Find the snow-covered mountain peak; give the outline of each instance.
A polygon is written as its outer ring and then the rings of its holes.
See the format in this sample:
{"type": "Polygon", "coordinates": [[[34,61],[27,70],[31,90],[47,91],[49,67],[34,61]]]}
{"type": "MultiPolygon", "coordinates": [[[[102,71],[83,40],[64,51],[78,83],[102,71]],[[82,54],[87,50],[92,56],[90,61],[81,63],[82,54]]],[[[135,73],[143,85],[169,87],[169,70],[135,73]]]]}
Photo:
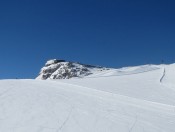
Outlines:
{"type": "Polygon", "coordinates": [[[103,67],[97,66],[87,65],[76,62],[71,62],[63,60],[53,59],[48,61],[47,61],[45,65],[41,70],[38,77],[35,79],[40,79],[44,80],[51,79],[69,79],[75,77],[84,77],[92,74],[98,72],[109,70],[109,69],[103,67]]]}

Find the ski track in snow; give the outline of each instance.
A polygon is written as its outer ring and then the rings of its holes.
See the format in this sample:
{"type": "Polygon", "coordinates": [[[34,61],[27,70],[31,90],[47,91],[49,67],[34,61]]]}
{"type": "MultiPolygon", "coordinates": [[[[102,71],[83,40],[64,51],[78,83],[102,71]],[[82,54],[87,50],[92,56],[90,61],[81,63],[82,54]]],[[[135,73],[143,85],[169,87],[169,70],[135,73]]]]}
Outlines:
{"type": "Polygon", "coordinates": [[[161,77],[160,82],[161,84],[165,76],[166,72],[165,68],[164,68],[162,77],[161,77]]]}

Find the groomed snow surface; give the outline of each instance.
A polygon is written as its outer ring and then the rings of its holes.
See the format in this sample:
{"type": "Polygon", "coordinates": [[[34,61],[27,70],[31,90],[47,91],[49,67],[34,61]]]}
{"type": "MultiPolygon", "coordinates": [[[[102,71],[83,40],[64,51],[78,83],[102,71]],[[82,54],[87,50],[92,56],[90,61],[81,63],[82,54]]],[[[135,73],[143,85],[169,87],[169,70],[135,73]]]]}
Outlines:
{"type": "Polygon", "coordinates": [[[48,80],[44,81],[40,80],[0,80],[0,132],[175,132],[175,64],[171,65],[148,65],[118,69],[113,69],[95,73],[91,76],[87,76],[86,78],[61,80],[48,80]]]}

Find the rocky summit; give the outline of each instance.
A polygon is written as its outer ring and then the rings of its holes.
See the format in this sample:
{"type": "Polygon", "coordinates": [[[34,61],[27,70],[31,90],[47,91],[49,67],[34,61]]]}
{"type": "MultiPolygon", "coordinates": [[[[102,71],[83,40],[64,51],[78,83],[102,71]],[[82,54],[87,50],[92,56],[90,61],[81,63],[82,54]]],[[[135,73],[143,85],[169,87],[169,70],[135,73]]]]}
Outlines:
{"type": "Polygon", "coordinates": [[[77,78],[81,78],[90,75],[94,74],[93,73],[105,71],[110,69],[107,68],[98,66],[87,65],[76,62],[71,62],[63,60],[56,59],[52,59],[52,60],[47,61],[45,65],[41,70],[38,77],[36,79],[46,80],[49,79],[64,79],[77,78]]]}

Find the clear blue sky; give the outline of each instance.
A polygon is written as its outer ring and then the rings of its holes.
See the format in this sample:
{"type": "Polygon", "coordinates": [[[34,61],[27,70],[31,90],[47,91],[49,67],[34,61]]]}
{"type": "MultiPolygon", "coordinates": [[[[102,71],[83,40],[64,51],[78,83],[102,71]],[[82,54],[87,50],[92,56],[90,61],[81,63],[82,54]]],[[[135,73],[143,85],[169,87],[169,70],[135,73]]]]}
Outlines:
{"type": "Polygon", "coordinates": [[[57,58],[85,63],[110,67],[118,67],[151,63],[159,64],[163,58],[167,64],[175,62],[175,0],[90,0],[1,0],[0,4],[0,78],[34,78],[38,73],[40,69],[48,59],[57,58]]]}

